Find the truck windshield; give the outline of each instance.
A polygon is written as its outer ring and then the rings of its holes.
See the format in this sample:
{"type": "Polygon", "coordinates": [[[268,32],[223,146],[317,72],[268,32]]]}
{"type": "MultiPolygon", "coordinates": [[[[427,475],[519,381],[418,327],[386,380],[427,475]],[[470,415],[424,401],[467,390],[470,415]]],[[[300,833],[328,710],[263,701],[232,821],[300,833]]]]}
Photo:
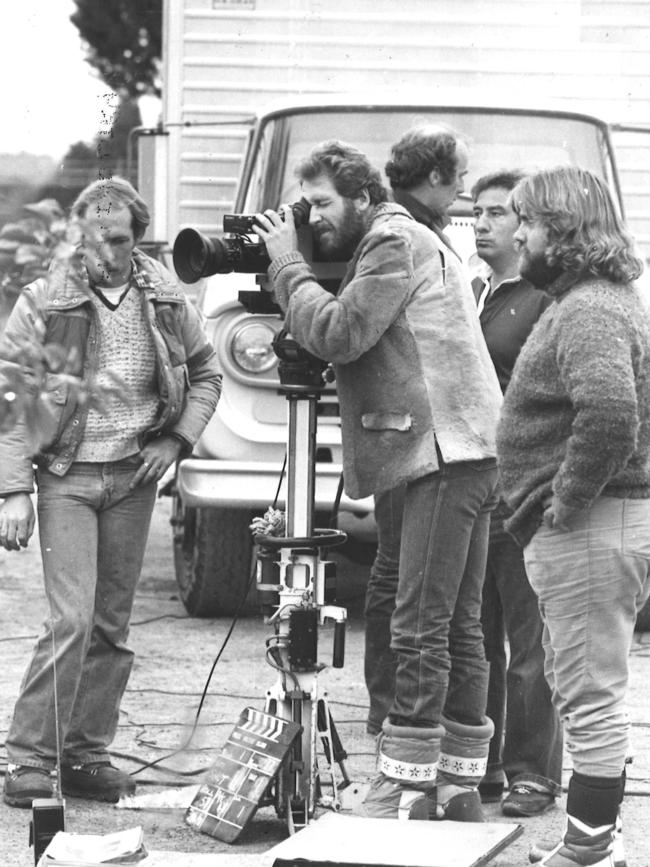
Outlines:
{"type": "MultiPolygon", "coordinates": [[[[393,143],[409,128],[418,123],[441,122],[450,126],[467,139],[470,150],[469,172],[466,181],[467,194],[476,179],[485,173],[505,169],[533,170],[563,164],[576,164],[595,171],[611,183],[613,178],[605,126],[586,118],[554,114],[478,109],[419,109],[409,108],[379,109],[356,107],[352,109],[324,110],[303,109],[302,113],[284,114],[271,118],[263,127],[257,140],[257,151],[249,165],[253,170],[248,179],[245,201],[239,202],[249,213],[261,207],[276,207],[281,202],[292,202],[300,198],[299,185],[294,176],[295,165],[319,142],[329,139],[341,139],[361,149],[382,173],[393,143]]],[[[456,204],[456,216],[470,216],[471,206],[467,195],[465,206],[462,201],[456,204]]]]}

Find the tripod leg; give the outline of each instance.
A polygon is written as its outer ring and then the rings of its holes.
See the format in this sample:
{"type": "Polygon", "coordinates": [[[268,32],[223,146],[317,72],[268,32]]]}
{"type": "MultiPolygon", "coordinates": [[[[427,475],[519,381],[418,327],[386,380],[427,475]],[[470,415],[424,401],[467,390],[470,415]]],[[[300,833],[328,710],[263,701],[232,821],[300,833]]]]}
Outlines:
{"type": "Polygon", "coordinates": [[[350,779],[343,762],[349,757],[342,744],[327,702],[325,698],[321,698],[318,702],[318,727],[326,759],[330,765],[336,762],[340,769],[343,779],[343,783],[337,788],[343,788],[350,784],[350,779]]]}
{"type": "Polygon", "coordinates": [[[315,741],[316,733],[315,704],[309,695],[302,692],[292,694],[285,694],[281,697],[267,697],[266,709],[269,713],[302,725],[302,734],[296,741],[293,748],[276,777],[274,802],[277,815],[281,818],[286,818],[288,827],[290,833],[306,825],[313,815],[316,802],[317,770],[315,766],[315,741]]]}

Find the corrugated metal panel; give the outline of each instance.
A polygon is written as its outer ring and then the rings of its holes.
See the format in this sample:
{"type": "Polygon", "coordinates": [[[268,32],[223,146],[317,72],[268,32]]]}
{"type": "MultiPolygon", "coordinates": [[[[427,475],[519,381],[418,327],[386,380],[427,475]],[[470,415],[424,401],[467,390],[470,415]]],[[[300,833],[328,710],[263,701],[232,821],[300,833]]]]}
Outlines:
{"type": "MultiPolygon", "coordinates": [[[[171,239],[182,226],[193,225],[208,233],[220,232],[222,215],[231,209],[248,127],[239,121],[277,98],[315,92],[372,89],[375,93],[389,90],[410,91],[415,101],[430,99],[446,87],[491,90],[496,102],[514,91],[528,93],[532,102],[541,95],[564,100],[583,100],[586,111],[595,109],[624,119],[650,117],[650,43],[635,38],[650,19],[650,2],[603,3],[598,0],[559,0],[543,3],[543,13],[538,0],[401,0],[357,0],[353,5],[347,0],[165,0],[165,44],[172,47],[165,63],[164,121],[169,132],[168,169],[171,177],[168,228],[171,239]],[[599,28],[616,22],[617,32],[602,38],[599,28]]],[[[648,201],[633,173],[623,172],[623,184],[630,192],[629,212],[644,220],[648,201]]],[[[650,152],[636,157],[649,164],[650,152]]]]}

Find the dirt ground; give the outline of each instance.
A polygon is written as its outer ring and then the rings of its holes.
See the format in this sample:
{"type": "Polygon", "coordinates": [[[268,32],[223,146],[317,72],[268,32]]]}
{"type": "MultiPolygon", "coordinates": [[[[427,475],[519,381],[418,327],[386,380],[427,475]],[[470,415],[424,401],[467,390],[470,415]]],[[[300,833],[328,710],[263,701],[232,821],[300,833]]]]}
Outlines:
{"type": "MultiPolygon", "coordinates": [[[[182,786],[195,785],[206,772],[244,706],[263,708],[265,693],[276,677],[264,659],[265,640],[272,631],[259,616],[239,621],[215,670],[191,742],[187,745],[210,669],[231,624],[230,619],[202,620],[188,618],[176,594],[169,526],[169,500],[161,499],[157,505],[132,623],[131,644],[136,653],[136,662],[122,708],[118,736],[112,748],[116,763],[136,776],[139,794],[169,793],[182,786]],[[158,759],[157,767],[142,767],[158,759]]],[[[112,805],[66,799],[66,830],[81,834],[104,834],[141,824],[148,850],[184,853],[262,853],[288,836],[287,828],[271,808],[261,809],[233,846],[197,832],[184,823],[184,809],[119,810],[112,805]]],[[[6,768],[4,742],[14,701],[29,653],[45,614],[38,547],[34,542],[26,552],[0,554],[0,772],[6,768]]],[[[363,681],[363,625],[360,613],[365,578],[364,567],[339,567],[340,594],[349,611],[345,668],[325,672],[331,711],[349,758],[345,764],[356,788],[371,780],[374,764],[374,740],[365,733],[366,697],[363,681]]],[[[650,867],[650,800],[650,634],[638,635],[631,658],[632,686],[630,706],[638,755],[632,767],[624,817],[628,867],[650,867]]],[[[31,811],[12,809],[1,803],[0,808],[0,867],[27,867],[35,862],[27,842],[31,811]]],[[[491,862],[495,867],[518,867],[528,863],[527,852],[532,841],[557,839],[563,824],[563,809],[556,809],[539,818],[523,820],[523,834],[491,862]]],[[[323,629],[320,640],[321,658],[331,660],[331,633],[323,629]]],[[[495,804],[487,808],[489,822],[507,822],[495,804]]]]}

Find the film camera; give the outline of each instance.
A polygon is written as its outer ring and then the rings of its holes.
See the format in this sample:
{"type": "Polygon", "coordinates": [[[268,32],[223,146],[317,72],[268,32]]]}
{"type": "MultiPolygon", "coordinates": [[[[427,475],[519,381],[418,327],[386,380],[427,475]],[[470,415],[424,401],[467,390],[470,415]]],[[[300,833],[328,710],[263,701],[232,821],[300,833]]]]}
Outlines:
{"type": "MultiPolygon", "coordinates": [[[[265,273],[270,262],[265,246],[262,242],[251,240],[256,231],[255,217],[250,215],[225,215],[223,219],[223,230],[232,237],[210,238],[191,228],[183,229],[176,238],[173,248],[173,262],[176,273],[184,283],[196,283],[200,278],[220,274],[225,274],[233,271],[243,273],[265,273]]],[[[296,227],[308,224],[310,205],[304,198],[291,206],[296,227]]]]}

